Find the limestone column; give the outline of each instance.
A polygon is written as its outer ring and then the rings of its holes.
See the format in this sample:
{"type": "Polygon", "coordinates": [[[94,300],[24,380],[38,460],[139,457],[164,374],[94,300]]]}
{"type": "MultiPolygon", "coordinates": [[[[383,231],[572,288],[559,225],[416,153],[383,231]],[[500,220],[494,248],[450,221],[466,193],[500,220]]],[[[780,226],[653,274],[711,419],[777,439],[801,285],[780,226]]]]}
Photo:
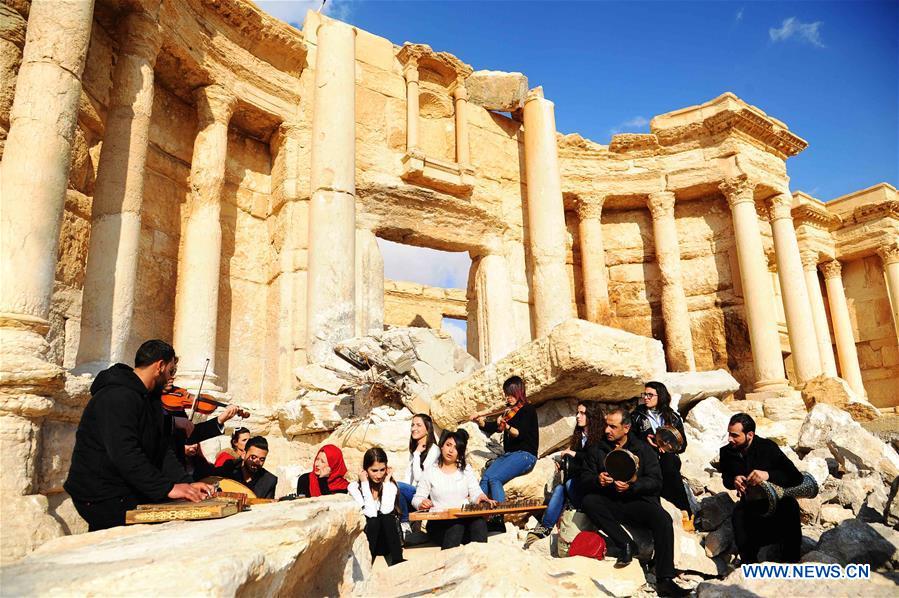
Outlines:
{"type": "Polygon", "coordinates": [[[891,244],[882,246],[878,251],[883,263],[884,272],[894,325],[898,340],[899,338],[899,242],[894,242],[891,244]]]}
{"type": "Polygon", "coordinates": [[[822,374],[822,362],[817,346],[817,338],[812,315],[809,309],[810,302],[805,282],[797,238],[791,214],[792,198],[787,192],[773,196],[771,202],[770,219],[773,235],[776,262],[795,371],[798,380],[801,384],[822,374]]]}
{"type": "Polygon", "coordinates": [[[453,91],[453,95],[455,108],[455,131],[456,153],[456,162],[461,165],[468,165],[470,161],[469,134],[467,116],[466,112],[468,100],[468,94],[466,89],[462,80],[459,79],[453,91]]]}
{"type": "Polygon", "coordinates": [[[222,245],[221,210],[221,194],[224,186],[229,122],[236,103],[236,97],[221,85],[215,84],[197,90],[194,94],[197,106],[198,130],[194,143],[190,176],[190,195],[188,201],[188,213],[182,235],[182,246],[178,272],[175,307],[174,346],[180,357],[178,372],[179,384],[194,388],[202,376],[206,360],[210,360],[203,388],[221,390],[215,368],[215,356],[217,335],[219,286],[222,245]]]}
{"type": "Polygon", "coordinates": [[[577,205],[579,221],[579,237],[582,273],[587,321],[611,326],[611,312],[609,304],[608,287],[601,221],[603,199],[587,199],[581,198],[577,205]]]}
{"type": "Polygon", "coordinates": [[[754,392],[769,392],[777,393],[789,390],[782,358],[774,308],[774,293],[768,271],[754,200],[754,185],[744,177],[736,177],[723,182],[719,187],[731,207],[736,248],[744,299],[744,306],[748,326],[756,378],[754,392]]]}
{"type": "Polygon", "coordinates": [[[144,176],[154,91],[154,66],[161,40],[158,23],[153,15],[135,11],[124,16],[120,25],[120,48],[114,72],[106,123],[93,200],[90,243],[84,283],[81,332],[75,371],[96,373],[115,362],[131,362],[131,327],[137,272],[144,176]]]}
{"type": "Polygon", "coordinates": [[[475,276],[475,283],[477,306],[477,319],[480,361],[484,364],[495,363],[516,348],[514,313],[511,279],[505,257],[498,254],[489,254],[480,258],[475,276]]]}
{"type": "Polygon", "coordinates": [[[533,288],[536,337],[545,336],[559,323],[572,317],[572,301],[570,283],[566,265],[566,229],[559,168],[553,103],[544,98],[542,89],[538,87],[529,93],[524,106],[525,164],[526,173],[529,247],[533,266],[532,284],[533,288]]]}
{"type": "Polygon", "coordinates": [[[841,376],[855,393],[862,397],[866,396],[861,373],[853,330],[841,274],[841,264],[837,259],[821,265],[824,276],[836,344],[841,376]]]}
{"type": "Polygon", "coordinates": [[[411,153],[418,148],[418,122],[420,109],[419,102],[419,76],[417,60],[413,59],[404,65],[403,73],[406,81],[407,101],[407,153],[411,153]]]}
{"type": "Polygon", "coordinates": [[[310,362],[321,362],[329,356],[335,343],[353,336],[355,328],[355,38],[356,30],[338,21],[327,20],[319,27],[313,105],[311,164],[311,193],[309,223],[309,261],[307,294],[307,354],[310,362]]]}
{"type": "Polygon", "coordinates": [[[696,367],[692,341],[689,311],[682,280],[679,245],[674,213],[675,193],[668,191],[661,191],[649,195],[647,204],[652,215],[656,260],[660,270],[662,286],[662,308],[666,341],[665,346],[669,370],[674,371],[695,371],[696,367]]]}
{"type": "Polygon", "coordinates": [[[825,376],[834,377],[838,376],[828,321],[818,275],[818,255],[816,251],[809,250],[801,252],[801,257],[806,288],[808,292],[810,310],[814,325],[822,371],[825,376]]]}
{"type": "Polygon", "coordinates": [[[22,58],[15,86],[15,95],[9,117],[10,126],[0,167],[0,347],[0,387],[25,382],[32,387],[58,380],[60,369],[46,362],[48,319],[55,277],[58,245],[70,167],[70,159],[82,85],[81,79],[92,28],[93,0],[32,0],[22,58]]]}
{"type": "Polygon", "coordinates": [[[384,262],[375,234],[369,230],[356,230],[355,249],[356,253],[355,266],[355,305],[356,311],[355,332],[356,336],[384,332],[384,262]]]}

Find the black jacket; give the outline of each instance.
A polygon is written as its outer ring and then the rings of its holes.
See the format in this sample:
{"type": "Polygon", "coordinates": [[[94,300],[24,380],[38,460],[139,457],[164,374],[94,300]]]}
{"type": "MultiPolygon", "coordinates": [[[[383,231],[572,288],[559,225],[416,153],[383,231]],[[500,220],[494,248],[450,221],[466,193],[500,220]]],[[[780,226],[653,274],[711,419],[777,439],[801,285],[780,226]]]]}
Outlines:
{"type": "Polygon", "coordinates": [[[196,444],[221,435],[225,429],[218,422],[215,416],[205,421],[195,424],[193,432],[187,439],[183,430],[178,428],[174,424],[174,418],[179,417],[188,418],[185,412],[174,414],[163,409],[164,426],[165,434],[170,437],[174,453],[179,462],[186,468],[186,458],[184,452],[185,445],[196,444]]]}
{"type": "Polygon", "coordinates": [[[734,480],[736,476],[746,476],[754,470],[759,470],[767,472],[769,476],[768,481],[778,486],[785,488],[793,487],[802,483],[803,477],[791,460],[784,454],[774,441],[755,435],[745,454],[734,448],[729,444],[721,448],[719,454],[720,458],[719,465],[722,474],[724,486],[729,489],[735,489],[734,480]]]}
{"type": "MultiPolygon", "coordinates": [[[[505,454],[517,451],[525,451],[537,457],[539,445],[539,430],[536,410],[533,405],[528,403],[521,408],[509,422],[509,426],[516,428],[519,433],[518,437],[512,437],[507,428],[503,433],[503,446],[505,454]]],[[[487,421],[482,429],[485,434],[492,435],[498,431],[498,424],[495,420],[487,421]]]]}
{"type": "MultiPolygon", "coordinates": [[[[313,473],[304,473],[299,477],[297,485],[297,495],[301,495],[306,497],[310,497],[309,482],[309,477],[313,473]]],[[[340,494],[345,494],[349,492],[345,489],[331,490],[328,485],[328,476],[322,476],[318,478],[319,480],[319,487],[321,495],[340,494]]]]}
{"type": "MultiPolygon", "coordinates": [[[[638,405],[631,414],[633,424],[632,429],[643,441],[647,442],[647,437],[654,434],[648,413],[648,410],[645,405],[638,405]]],[[[683,446],[678,454],[683,453],[687,446],[687,437],[684,430],[683,419],[672,409],[670,422],[668,418],[664,418],[664,425],[673,426],[678,430],[683,438],[683,446]]]]}
{"type": "Polygon", "coordinates": [[[161,402],[157,394],[151,394],[130,366],[117,364],[99,373],[91,387],[92,397],[85,408],[77,430],[70,469],[64,488],[75,500],[94,501],[129,496],[144,502],[156,502],[166,499],[174,484],[192,481],[174,455],[169,437],[165,435],[161,402]]]}
{"type": "Polygon", "coordinates": [[[242,470],[242,459],[231,460],[219,467],[213,469],[212,475],[229,478],[247,486],[259,498],[274,498],[278,478],[273,474],[264,468],[260,468],[249,482],[245,481],[242,470]]]}
{"type": "Polygon", "coordinates": [[[619,492],[611,485],[604,487],[600,485],[598,477],[601,472],[605,471],[604,462],[605,456],[614,449],[613,445],[605,440],[601,442],[587,447],[584,468],[580,480],[580,489],[584,495],[595,493],[603,494],[616,500],[634,500],[639,499],[657,501],[662,487],[662,475],[657,452],[649,445],[638,438],[635,433],[631,432],[624,447],[636,456],[640,461],[636,480],[626,492],[619,492]]]}

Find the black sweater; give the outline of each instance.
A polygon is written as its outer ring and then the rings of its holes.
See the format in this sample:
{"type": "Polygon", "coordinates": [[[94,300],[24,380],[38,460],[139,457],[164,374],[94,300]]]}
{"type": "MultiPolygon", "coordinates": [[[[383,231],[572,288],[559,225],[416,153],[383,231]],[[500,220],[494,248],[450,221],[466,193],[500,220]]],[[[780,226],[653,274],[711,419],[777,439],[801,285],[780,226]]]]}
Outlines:
{"type": "Polygon", "coordinates": [[[767,472],[769,476],[768,481],[780,487],[787,488],[799,485],[803,479],[802,475],[793,463],[772,440],[755,435],[745,454],[734,448],[729,444],[720,449],[720,469],[722,473],[724,487],[731,489],[735,488],[734,479],[738,476],[747,476],[754,470],[759,470],[767,472]]]}
{"type": "MultiPolygon", "coordinates": [[[[509,422],[503,433],[503,446],[505,454],[517,451],[525,451],[537,457],[539,444],[539,429],[536,411],[533,405],[525,404],[509,422]],[[508,431],[509,427],[514,427],[520,434],[516,437],[512,437],[508,431]]],[[[485,422],[485,426],[481,428],[485,434],[490,435],[498,432],[498,423],[494,420],[485,422]]]]}
{"type": "Polygon", "coordinates": [[[637,456],[640,462],[637,472],[636,480],[626,492],[618,492],[612,484],[604,487],[599,484],[599,474],[605,470],[604,461],[607,454],[615,448],[611,443],[604,441],[587,447],[584,469],[580,479],[580,489],[584,495],[597,493],[605,495],[616,500],[631,500],[640,499],[652,501],[657,501],[662,487],[662,475],[657,452],[631,432],[623,448],[637,456]]]}
{"type": "Polygon", "coordinates": [[[244,478],[242,467],[242,459],[234,459],[227,462],[221,466],[213,469],[212,475],[229,478],[247,486],[259,498],[265,498],[274,499],[278,478],[266,469],[261,467],[248,483],[244,478]]]}
{"type": "Polygon", "coordinates": [[[174,484],[192,481],[174,455],[171,444],[171,438],[164,434],[161,401],[156,393],[150,393],[130,366],[116,364],[99,373],[91,387],[92,397],[86,406],[77,429],[70,470],[64,488],[75,500],[95,501],[128,496],[144,502],[156,502],[166,499],[174,484]]]}
{"type": "MultiPolygon", "coordinates": [[[[310,498],[309,479],[310,473],[304,473],[299,477],[297,485],[297,495],[302,495],[310,498]]],[[[349,492],[345,489],[331,490],[328,485],[328,476],[322,476],[318,478],[319,480],[319,487],[321,495],[338,494],[346,494],[349,492]]]]}

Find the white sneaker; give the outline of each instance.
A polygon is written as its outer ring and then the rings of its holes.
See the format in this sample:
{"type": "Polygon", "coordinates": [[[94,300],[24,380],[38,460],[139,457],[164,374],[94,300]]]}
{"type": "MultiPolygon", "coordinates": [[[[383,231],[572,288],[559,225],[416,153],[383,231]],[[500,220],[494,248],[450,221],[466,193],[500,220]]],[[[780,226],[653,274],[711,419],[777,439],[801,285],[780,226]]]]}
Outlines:
{"type": "Polygon", "coordinates": [[[412,533],[412,529],[411,524],[410,522],[401,522],[401,531],[404,536],[405,536],[412,533]]]}

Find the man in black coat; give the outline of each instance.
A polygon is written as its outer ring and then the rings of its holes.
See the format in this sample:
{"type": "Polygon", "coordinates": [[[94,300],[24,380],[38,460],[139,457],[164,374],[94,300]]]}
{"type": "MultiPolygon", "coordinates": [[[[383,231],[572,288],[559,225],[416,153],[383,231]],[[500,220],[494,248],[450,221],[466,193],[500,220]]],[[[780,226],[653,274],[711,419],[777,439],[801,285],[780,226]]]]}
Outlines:
{"type": "Polygon", "coordinates": [[[742,564],[757,563],[759,548],[769,544],[780,544],[782,561],[790,563],[799,561],[802,536],[799,505],[795,498],[785,497],[778,501],[775,512],[769,517],[761,516],[768,505],[749,502],[742,498],[750,486],[755,486],[767,481],[783,488],[793,487],[802,483],[803,477],[796,467],[774,442],[768,439],[755,435],[755,422],[749,414],[739,413],[730,418],[728,430],[728,444],[720,449],[720,466],[724,486],[729,489],[736,489],[741,498],[734,510],[732,518],[735,539],[742,564]]]}
{"type": "Polygon", "coordinates": [[[581,509],[620,551],[615,567],[625,566],[631,562],[636,552],[636,546],[621,523],[649,527],[654,538],[657,591],[662,596],[681,596],[689,593],[674,583],[674,537],[671,518],[660,504],[659,496],[662,486],[662,475],[656,451],[631,432],[631,419],[628,411],[618,408],[606,414],[606,442],[588,447],[580,486],[584,494],[581,509]],[[634,482],[615,481],[605,470],[604,461],[607,454],[614,449],[626,449],[640,460],[634,482]]]}
{"type": "Polygon", "coordinates": [[[164,434],[160,391],[174,375],[177,359],[173,348],[161,340],[150,340],[141,345],[137,352],[134,369],[124,364],[116,364],[98,374],[91,388],[92,397],[85,408],[77,430],[70,469],[64,488],[71,495],[76,511],[89,523],[89,532],[124,525],[126,511],[141,503],[161,502],[167,498],[200,501],[212,492],[208,484],[192,483],[173,452],[170,437],[164,434]]]}
{"type": "Polygon", "coordinates": [[[278,478],[263,467],[268,453],[268,444],[266,439],[260,435],[248,440],[245,446],[245,458],[229,461],[222,466],[215,469],[215,475],[232,479],[241,483],[251,489],[258,498],[274,498],[278,478]]]}

